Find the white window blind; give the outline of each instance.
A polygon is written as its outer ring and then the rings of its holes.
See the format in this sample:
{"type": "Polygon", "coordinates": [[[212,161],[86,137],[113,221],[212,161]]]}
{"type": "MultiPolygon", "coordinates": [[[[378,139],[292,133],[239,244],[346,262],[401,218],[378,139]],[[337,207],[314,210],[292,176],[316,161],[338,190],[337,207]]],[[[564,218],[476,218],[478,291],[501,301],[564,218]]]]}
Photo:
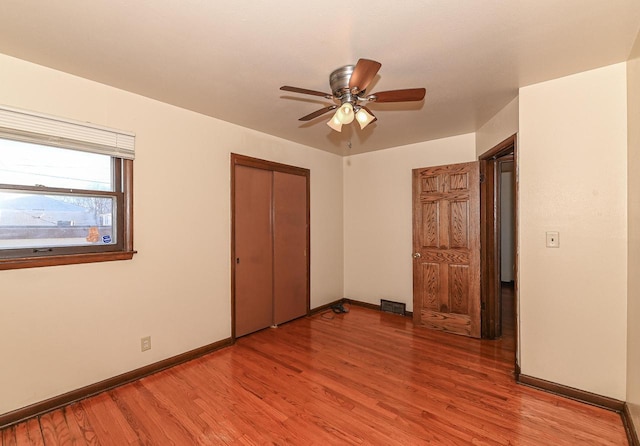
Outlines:
{"type": "Polygon", "coordinates": [[[54,146],[128,159],[135,159],[135,134],[92,124],[18,109],[0,105],[0,137],[34,143],[54,146]]]}

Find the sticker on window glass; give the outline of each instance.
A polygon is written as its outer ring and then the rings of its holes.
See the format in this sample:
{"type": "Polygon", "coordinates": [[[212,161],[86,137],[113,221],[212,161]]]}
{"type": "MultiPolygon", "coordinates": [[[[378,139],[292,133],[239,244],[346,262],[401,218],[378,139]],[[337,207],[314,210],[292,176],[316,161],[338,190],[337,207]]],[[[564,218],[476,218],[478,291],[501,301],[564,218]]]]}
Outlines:
{"type": "Polygon", "coordinates": [[[112,243],[111,242],[111,236],[109,235],[106,235],[102,236],[102,242],[106,244],[112,243]]]}
{"type": "Polygon", "coordinates": [[[99,241],[99,235],[98,228],[96,227],[90,227],[86,239],[87,242],[91,243],[95,243],[99,241]]]}

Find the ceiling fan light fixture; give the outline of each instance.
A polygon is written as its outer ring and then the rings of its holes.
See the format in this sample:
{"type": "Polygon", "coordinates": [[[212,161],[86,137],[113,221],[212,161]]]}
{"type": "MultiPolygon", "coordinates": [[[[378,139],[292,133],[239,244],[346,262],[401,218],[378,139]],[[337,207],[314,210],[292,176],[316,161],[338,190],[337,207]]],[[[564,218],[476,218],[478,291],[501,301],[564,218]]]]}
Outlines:
{"type": "Polygon", "coordinates": [[[354,118],[354,114],[353,105],[349,102],[345,102],[338,110],[335,115],[341,124],[348,124],[352,122],[354,118]]]}
{"type": "Polygon", "coordinates": [[[334,101],[334,103],[299,118],[299,121],[310,121],[332,110],[336,110],[332,118],[326,125],[340,133],[343,125],[352,123],[355,119],[362,130],[377,119],[365,104],[372,103],[411,102],[422,101],[426,93],[426,88],[414,88],[390,90],[367,95],[367,90],[381,67],[381,63],[368,59],[359,59],[356,65],[348,65],[340,67],[332,72],[329,78],[332,93],[328,94],[319,91],[290,86],[281,86],[280,90],[323,97],[334,101]]]}
{"type": "Polygon", "coordinates": [[[355,117],[359,124],[361,129],[364,129],[365,127],[376,119],[373,115],[367,112],[364,108],[360,108],[357,113],[356,111],[355,117]]]}
{"type": "Polygon", "coordinates": [[[327,122],[327,125],[332,129],[338,132],[341,132],[342,124],[338,118],[338,114],[340,109],[338,109],[332,118],[332,119],[327,122]]]}

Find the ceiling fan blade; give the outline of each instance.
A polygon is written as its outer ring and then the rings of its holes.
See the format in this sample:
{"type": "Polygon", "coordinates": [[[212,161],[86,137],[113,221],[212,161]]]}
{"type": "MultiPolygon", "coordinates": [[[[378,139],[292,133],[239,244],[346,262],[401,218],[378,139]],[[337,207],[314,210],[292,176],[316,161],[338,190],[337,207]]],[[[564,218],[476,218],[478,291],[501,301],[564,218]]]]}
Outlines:
{"type": "Polygon", "coordinates": [[[393,90],[389,91],[377,92],[367,97],[371,100],[379,103],[384,102],[402,102],[419,101],[423,100],[426,94],[426,88],[415,88],[413,89],[393,90]]]}
{"type": "Polygon", "coordinates": [[[337,108],[337,105],[332,105],[325,107],[307,115],[302,117],[303,118],[299,118],[300,121],[307,121],[311,120],[328,112],[337,108]]]}
{"type": "Polygon", "coordinates": [[[332,99],[334,97],[330,94],[321,92],[313,90],[305,89],[296,87],[288,86],[284,86],[280,87],[280,91],[281,90],[298,93],[311,95],[320,96],[328,99],[332,99]]]}
{"type": "Polygon", "coordinates": [[[359,59],[351,75],[349,82],[349,88],[352,93],[356,94],[366,89],[381,67],[381,63],[367,59],[359,59]]]}

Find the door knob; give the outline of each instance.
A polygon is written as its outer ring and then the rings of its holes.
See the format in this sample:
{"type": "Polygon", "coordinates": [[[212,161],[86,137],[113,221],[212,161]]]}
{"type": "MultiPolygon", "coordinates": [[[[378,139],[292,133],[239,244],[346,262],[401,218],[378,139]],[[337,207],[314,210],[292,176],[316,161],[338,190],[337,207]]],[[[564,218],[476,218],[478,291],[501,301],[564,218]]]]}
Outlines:
{"type": "Polygon", "coordinates": [[[421,257],[421,253],[417,252],[412,255],[414,259],[415,257],[416,259],[421,257]]]}

